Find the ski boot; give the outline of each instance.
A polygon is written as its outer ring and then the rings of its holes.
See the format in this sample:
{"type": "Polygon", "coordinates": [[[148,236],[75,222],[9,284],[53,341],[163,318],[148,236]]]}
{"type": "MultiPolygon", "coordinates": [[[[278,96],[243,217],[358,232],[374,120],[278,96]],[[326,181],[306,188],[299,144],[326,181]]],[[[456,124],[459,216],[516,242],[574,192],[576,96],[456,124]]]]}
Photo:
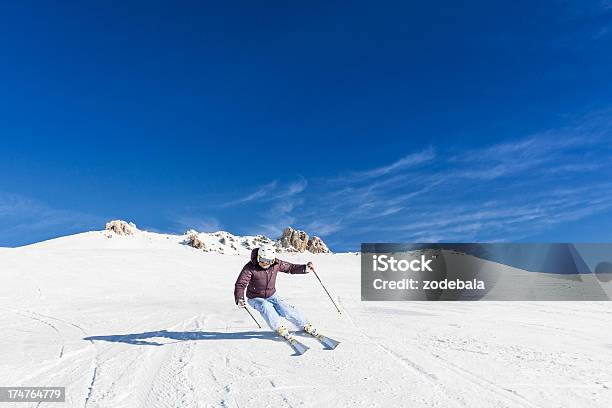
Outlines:
{"type": "Polygon", "coordinates": [[[293,336],[290,336],[289,330],[285,327],[281,325],[277,330],[278,335],[288,340],[293,336]]]}
{"type": "Polygon", "coordinates": [[[310,323],[307,323],[303,328],[304,331],[309,334],[315,337],[318,335],[317,329],[310,323]]]}

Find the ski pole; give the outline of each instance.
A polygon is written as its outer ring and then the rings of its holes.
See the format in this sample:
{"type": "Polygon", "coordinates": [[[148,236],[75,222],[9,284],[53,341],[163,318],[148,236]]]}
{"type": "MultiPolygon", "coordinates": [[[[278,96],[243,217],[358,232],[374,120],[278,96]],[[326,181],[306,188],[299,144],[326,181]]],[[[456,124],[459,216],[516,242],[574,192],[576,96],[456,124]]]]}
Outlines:
{"type": "Polygon", "coordinates": [[[262,327],[253,315],[246,306],[244,308],[251,317],[255,322],[260,329],[262,328],[262,327]]]}
{"type": "Polygon", "coordinates": [[[340,315],[342,313],[334,301],[332,297],[316,272],[313,267],[313,272],[319,281],[321,285],[327,294],[330,299],[337,310],[340,315]]]}

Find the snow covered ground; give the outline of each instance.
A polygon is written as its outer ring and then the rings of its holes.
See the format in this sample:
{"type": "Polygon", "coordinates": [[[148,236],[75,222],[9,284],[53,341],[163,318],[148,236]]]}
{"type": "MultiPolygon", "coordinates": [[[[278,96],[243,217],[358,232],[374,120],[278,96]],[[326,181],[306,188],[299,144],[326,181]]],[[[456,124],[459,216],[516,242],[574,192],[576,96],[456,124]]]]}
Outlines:
{"type": "Polygon", "coordinates": [[[344,313],[338,316],[314,275],[278,276],[279,293],[302,309],[323,332],[343,342],[335,351],[324,350],[313,338],[302,338],[312,349],[302,357],[293,357],[290,347],[266,330],[257,330],[247,313],[236,308],[233,299],[233,282],[248,257],[244,254],[206,253],[180,244],[180,237],[148,233],[108,238],[105,232],[90,232],[14,249],[0,249],[0,386],[66,386],[67,404],[4,403],[0,406],[31,407],[59,406],[78,407],[401,407],[612,407],[612,303],[604,302],[360,302],[359,257],[354,254],[290,254],[283,258],[295,262],[313,261],[344,313]]]}

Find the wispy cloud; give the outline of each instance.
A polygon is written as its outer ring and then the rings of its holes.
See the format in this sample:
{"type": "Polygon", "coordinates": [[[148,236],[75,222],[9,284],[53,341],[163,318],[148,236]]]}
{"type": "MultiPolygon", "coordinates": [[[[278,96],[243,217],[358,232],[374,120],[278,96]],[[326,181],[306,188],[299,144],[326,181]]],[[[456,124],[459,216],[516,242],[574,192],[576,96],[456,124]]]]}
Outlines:
{"type": "Polygon", "coordinates": [[[430,147],[421,151],[408,154],[398,160],[386,165],[368,170],[354,172],[347,178],[344,180],[356,181],[360,181],[383,176],[395,172],[420,165],[434,159],[436,155],[434,149],[430,147]]]}
{"type": "Polygon", "coordinates": [[[34,242],[63,234],[80,232],[90,229],[102,229],[106,219],[102,217],[77,211],[52,207],[41,202],[21,195],[0,192],[0,236],[5,239],[0,241],[0,245],[15,244],[19,245],[34,242]]]}
{"type": "Polygon", "coordinates": [[[263,222],[259,227],[265,234],[271,237],[276,238],[280,236],[282,231],[285,227],[293,225],[297,218],[292,213],[299,205],[303,204],[303,199],[297,198],[293,199],[282,199],[278,201],[268,210],[263,213],[263,222]]]}
{"type": "Polygon", "coordinates": [[[264,185],[260,186],[254,191],[243,197],[225,203],[221,206],[228,207],[243,204],[258,200],[263,198],[270,194],[274,190],[275,190],[278,184],[276,180],[271,182],[264,185]]]}
{"type": "Polygon", "coordinates": [[[228,207],[255,202],[265,202],[274,201],[291,197],[299,194],[307,188],[308,184],[307,180],[301,176],[300,178],[287,184],[282,184],[275,180],[269,183],[259,186],[256,190],[241,198],[229,201],[222,204],[222,207],[228,207]]]}
{"type": "Polygon", "coordinates": [[[341,230],[341,223],[337,221],[333,223],[315,220],[306,225],[306,230],[314,235],[323,236],[327,236],[341,230]]]}
{"type": "Polygon", "coordinates": [[[283,228],[293,224],[296,220],[296,216],[297,208],[304,203],[303,195],[309,184],[307,179],[301,176],[290,182],[280,182],[276,180],[261,186],[244,197],[226,202],[221,206],[224,208],[240,205],[249,205],[253,212],[252,218],[258,224],[252,224],[244,229],[248,233],[259,234],[263,233],[273,237],[279,236],[283,228]]]}
{"type": "Polygon", "coordinates": [[[175,223],[183,232],[188,229],[193,229],[199,232],[214,232],[222,230],[222,225],[220,221],[215,217],[203,216],[180,216],[175,218],[175,223]]]}
{"type": "Polygon", "coordinates": [[[302,192],[305,190],[308,184],[307,180],[304,178],[300,178],[300,179],[294,182],[290,183],[288,187],[285,192],[281,194],[281,196],[286,197],[288,197],[293,196],[302,192]]]}
{"type": "Polygon", "coordinates": [[[10,216],[21,215],[30,213],[35,212],[39,210],[40,206],[34,203],[34,202],[16,194],[0,193],[0,216],[10,216]]]}

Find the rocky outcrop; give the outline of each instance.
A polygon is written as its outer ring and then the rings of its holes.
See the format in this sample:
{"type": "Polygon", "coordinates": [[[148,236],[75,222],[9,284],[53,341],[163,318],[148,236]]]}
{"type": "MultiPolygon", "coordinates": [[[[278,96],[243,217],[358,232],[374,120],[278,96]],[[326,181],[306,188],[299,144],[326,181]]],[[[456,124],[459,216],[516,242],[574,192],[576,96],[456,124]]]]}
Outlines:
{"type": "Polygon", "coordinates": [[[313,236],[308,242],[307,247],[307,251],[308,251],[312,253],[329,253],[331,252],[327,246],[322,240],[322,239],[316,236],[313,236]]]}
{"type": "Polygon", "coordinates": [[[118,235],[132,235],[138,230],[135,224],[130,222],[131,223],[121,220],[114,220],[107,222],[105,226],[105,230],[114,233],[118,235]]]}
{"type": "Polygon", "coordinates": [[[298,230],[296,230],[291,227],[286,227],[282,235],[279,239],[279,246],[284,249],[292,251],[300,252],[304,252],[307,248],[308,242],[308,236],[306,232],[298,230]]]}
{"type": "Polygon", "coordinates": [[[186,240],[184,242],[185,244],[194,248],[199,249],[206,251],[208,251],[208,250],[204,242],[199,238],[199,234],[194,230],[189,230],[188,233],[186,240]]]}
{"type": "Polygon", "coordinates": [[[310,238],[306,232],[300,230],[296,230],[291,227],[287,227],[283,232],[282,236],[278,239],[277,244],[281,249],[291,252],[304,252],[308,251],[314,253],[327,253],[331,252],[325,243],[317,236],[310,238]]]}

